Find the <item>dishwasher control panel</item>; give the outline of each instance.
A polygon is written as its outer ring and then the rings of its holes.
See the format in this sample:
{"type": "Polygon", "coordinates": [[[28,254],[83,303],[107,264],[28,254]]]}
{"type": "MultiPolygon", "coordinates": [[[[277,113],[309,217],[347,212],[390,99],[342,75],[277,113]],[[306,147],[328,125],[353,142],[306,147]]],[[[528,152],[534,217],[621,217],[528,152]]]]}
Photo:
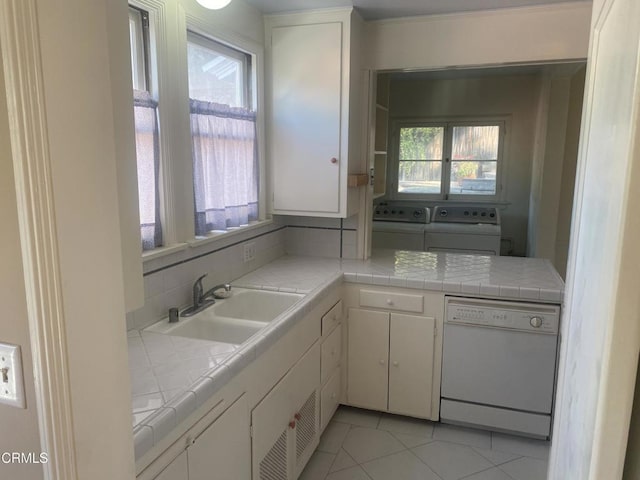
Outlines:
{"type": "Polygon", "coordinates": [[[487,301],[448,297],[447,304],[446,321],[450,323],[458,323],[499,328],[513,329],[544,333],[557,333],[559,324],[559,307],[533,304],[521,304],[513,302],[487,301]]]}

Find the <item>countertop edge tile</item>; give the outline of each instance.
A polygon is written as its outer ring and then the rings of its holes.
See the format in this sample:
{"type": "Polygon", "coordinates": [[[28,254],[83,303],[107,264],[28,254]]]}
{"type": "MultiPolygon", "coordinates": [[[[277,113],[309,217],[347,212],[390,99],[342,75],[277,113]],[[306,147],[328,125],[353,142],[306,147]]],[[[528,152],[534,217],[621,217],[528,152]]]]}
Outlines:
{"type": "Polygon", "coordinates": [[[136,459],[141,457],[152,448],[154,444],[153,433],[153,429],[146,425],[142,424],[135,428],[133,433],[134,441],[134,454],[136,459]]]}

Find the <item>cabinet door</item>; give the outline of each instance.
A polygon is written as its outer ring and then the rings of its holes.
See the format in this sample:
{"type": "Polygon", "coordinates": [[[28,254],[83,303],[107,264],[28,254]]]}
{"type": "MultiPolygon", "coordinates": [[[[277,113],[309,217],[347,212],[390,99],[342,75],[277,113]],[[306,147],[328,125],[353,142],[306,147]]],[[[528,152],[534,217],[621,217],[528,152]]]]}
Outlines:
{"type": "MultiPolygon", "coordinates": [[[[251,455],[249,416],[245,396],[242,396],[199,436],[195,440],[193,444],[187,449],[189,469],[188,480],[212,480],[216,479],[235,480],[245,480],[251,477],[250,459],[251,455]]],[[[188,477],[181,477],[182,480],[188,477]]]]}
{"type": "Polygon", "coordinates": [[[389,343],[389,314],[385,312],[379,312],[353,308],[349,310],[348,325],[348,382],[347,391],[348,403],[366,408],[383,411],[387,411],[389,343]]]}
{"type": "Polygon", "coordinates": [[[286,480],[294,477],[298,465],[304,465],[317,445],[319,438],[319,413],[317,395],[317,389],[320,382],[320,347],[318,341],[309,350],[262,400],[252,411],[252,438],[253,480],[286,480]],[[300,434],[297,434],[297,425],[301,421],[300,434]]]}
{"type": "Polygon", "coordinates": [[[188,471],[187,460],[187,456],[186,452],[183,452],[157,476],[156,476],[154,480],[185,480],[189,478],[188,471]]]}
{"type": "Polygon", "coordinates": [[[430,417],[431,411],[433,376],[435,319],[430,317],[422,317],[399,314],[391,314],[390,329],[389,405],[389,412],[398,413],[420,417],[430,417]]]}
{"type": "Polygon", "coordinates": [[[321,346],[321,384],[325,383],[333,371],[340,363],[342,348],[342,328],[335,328],[333,332],[324,340],[321,346]]]}
{"type": "Polygon", "coordinates": [[[337,409],[339,404],[341,384],[341,373],[340,369],[336,369],[331,377],[322,388],[320,396],[321,400],[320,431],[322,432],[326,427],[337,409]]]}
{"type": "Polygon", "coordinates": [[[342,60],[342,22],[275,27],[272,32],[272,58],[271,153],[273,173],[273,211],[338,213],[340,206],[340,155],[342,60]]]}

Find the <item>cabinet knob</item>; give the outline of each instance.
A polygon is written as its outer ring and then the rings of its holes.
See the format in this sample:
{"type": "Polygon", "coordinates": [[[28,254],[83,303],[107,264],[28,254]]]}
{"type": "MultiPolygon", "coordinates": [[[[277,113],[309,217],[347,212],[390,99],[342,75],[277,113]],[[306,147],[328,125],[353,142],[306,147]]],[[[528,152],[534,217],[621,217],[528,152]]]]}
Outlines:
{"type": "Polygon", "coordinates": [[[294,416],[295,420],[300,421],[301,417],[301,414],[300,413],[296,413],[294,416]]]}
{"type": "Polygon", "coordinates": [[[332,157],[330,160],[331,163],[334,164],[338,163],[338,159],[336,157],[332,157]]]}
{"type": "Polygon", "coordinates": [[[288,425],[290,429],[294,429],[296,427],[296,423],[293,419],[292,421],[290,421],[288,425]]]}
{"type": "Polygon", "coordinates": [[[379,360],[379,364],[381,365],[385,365],[385,360],[379,360]]]}
{"type": "Polygon", "coordinates": [[[392,304],[393,306],[393,301],[391,299],[387,299],[386,302],[386,304],[391,306],[392,304]]]}
{"type": "Polygon", "coordinates": [[[337,395],[336,395],[335,391],[333,394],[332,392],[331,398],[334,399],[335,399],[337,395]]]}
{"type": "Polygon", "coordinates": [[[399,366],[399,362],[395,361],[394,360],[393,365],[394,367],[398,367],[399,366]]]}

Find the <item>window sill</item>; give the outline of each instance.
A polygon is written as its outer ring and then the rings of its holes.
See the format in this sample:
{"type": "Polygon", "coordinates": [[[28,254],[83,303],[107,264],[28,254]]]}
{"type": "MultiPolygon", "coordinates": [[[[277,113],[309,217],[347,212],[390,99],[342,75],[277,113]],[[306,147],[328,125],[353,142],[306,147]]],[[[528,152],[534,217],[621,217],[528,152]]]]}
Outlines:
{"type": "Polygon", "coordinates": [[[248,225],[240,227],[230,231],[222,232],[213,232],[204,237],[197,237],[191,240],[187,240],[187,244],[192,248],[199,247],[210,243],[219,240],[232,238],[242,234],[274,223],[270,218],[269,220],[260,220],[253,222],[248,225]]]}
{"type": "Polygon", "coordinates": [[[257,221],[245,226],[226,232],[218,232],[212,233],[204,237],[197,237],[186,242],[180,243],[165,247],[160,247],[156,249],[147,251],[142,253],[142,258],[143,264],[147,262],[171,255],[181,251],[202,246],[220,240],[224,240],[233,238],[242,234],[274,223],[272,219],[257,221]]]}
{"type": "Polygon", "coordinates": [[[169,255],[173,254],[177,252],[185,250],[189,247],[189,243],[180,243],[164,247],[160,247],[155,249],[146,251],[142,253],[142,257],[143,263],[149,261],[169,255]]]}

